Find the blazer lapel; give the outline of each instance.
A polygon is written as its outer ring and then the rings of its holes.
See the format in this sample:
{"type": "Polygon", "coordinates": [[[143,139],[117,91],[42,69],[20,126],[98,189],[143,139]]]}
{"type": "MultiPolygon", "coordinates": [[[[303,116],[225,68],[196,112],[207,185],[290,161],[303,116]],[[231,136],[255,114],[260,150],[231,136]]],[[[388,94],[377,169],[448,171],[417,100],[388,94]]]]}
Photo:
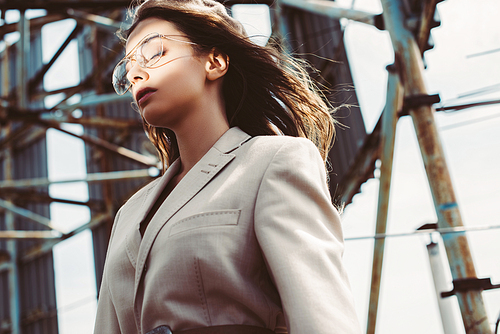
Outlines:
{"type": "MultiPolygon", "coordinates": [[[[158,233],[174,214],[188,202],[227,165],[230,161],[234,159],[235,155],[230,153],[239,147],[251,138],[250,136],[238,128],[230,128],[185,176],[173,190],[158,210],[151,220],[140,244],[137,261],[134,292],[134,299],[136,299],[139,284],[144,271],[144,266],[150,250],[158,233]]],[[[155,201],[161,191],[168,182],[161,181],[162,186],[158,185],[156,197],[150,202],[155,201]]]]}
{"type": "Polygon", "coordinates": [[[180,160],[177,158],[167,170],[166,172],[155,185],[146,190],[146,194],[144,195],[144,199],[140,207],[135,215],[131,220],[135,225],[126,236],[126,251],[130,261],[134,268],[136,268],[137,258],[141,242],[141,236],[139,230],[140,223],[142,222],[149,211],[160,195],[162,191],[168,183],[177,172],[180,166],[180,160]]]}

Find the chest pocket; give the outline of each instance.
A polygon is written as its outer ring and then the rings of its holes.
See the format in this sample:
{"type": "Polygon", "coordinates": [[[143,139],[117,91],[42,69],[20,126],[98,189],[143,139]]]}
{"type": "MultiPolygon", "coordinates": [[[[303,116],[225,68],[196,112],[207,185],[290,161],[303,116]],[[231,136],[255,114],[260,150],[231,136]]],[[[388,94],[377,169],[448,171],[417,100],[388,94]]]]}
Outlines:
{"type": "Polygon", "coordinates": [[[240,214],[240,210],[222,210],[218,211],[213,211],[205,212],[187,217],[173,224],[168,235],[172,236],[177,234],[195,229],[217,226],[232,225],[237,225],[240,214]]]}

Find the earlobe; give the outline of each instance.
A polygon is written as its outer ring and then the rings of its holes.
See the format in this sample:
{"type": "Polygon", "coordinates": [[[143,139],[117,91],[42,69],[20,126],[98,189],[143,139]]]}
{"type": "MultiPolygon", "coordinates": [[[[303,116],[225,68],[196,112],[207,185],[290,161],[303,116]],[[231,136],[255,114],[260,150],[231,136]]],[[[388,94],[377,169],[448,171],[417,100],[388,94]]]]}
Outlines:
{"type": "Polygon", "coordinates": [[[207,63],[206,62],[207,79],[211,81],[217,80],[225,75],[228,69],[229,65],[229,57],[225,54],[220,51],[214,47],[208,56],[207,63]]]}

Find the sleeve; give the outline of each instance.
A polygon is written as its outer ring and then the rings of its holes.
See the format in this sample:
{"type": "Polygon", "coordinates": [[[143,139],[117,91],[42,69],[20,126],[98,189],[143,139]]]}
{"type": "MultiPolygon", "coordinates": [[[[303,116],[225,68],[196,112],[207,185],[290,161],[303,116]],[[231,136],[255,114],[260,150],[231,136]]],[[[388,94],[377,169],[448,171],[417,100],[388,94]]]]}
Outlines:
{"type": "Polygon", "coordinates": [[[326,180],[326,174],[323,162],[316,147],[309,140],[300,138],[288,141],[276,153],[265,173],[257,197],[255,209],[255,232],[269,270],[279,292],[288,328],[289,334],[316,333],[314,334],[361,333],[346,272],[342,263],[343,239],[339,215],[331,202],[326,180]]]}
{"type": "Polygon", "coordinates": [[[121,333],[117,316],[116,311],[114,306],[109,292],[108,283],[104,275],[100,290],[98,305],[96,320],[94,328],[94,334],[119,334],[121,333]]]}

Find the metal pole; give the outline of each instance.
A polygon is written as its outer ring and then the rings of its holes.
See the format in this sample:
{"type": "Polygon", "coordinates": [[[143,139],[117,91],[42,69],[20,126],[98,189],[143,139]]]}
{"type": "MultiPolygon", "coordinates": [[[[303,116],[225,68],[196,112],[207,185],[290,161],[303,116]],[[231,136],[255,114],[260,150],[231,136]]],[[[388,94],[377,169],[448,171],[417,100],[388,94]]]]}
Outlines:
{"type": "MultiPolygon", "coordinates": [[[[20,334],[20,325],[21,321],[20,310],[20,299],[19,276],[17,242],[9,239],[6,243],[9,255],[8,272],[9,299],[10,317],[10,334],[20,334]]],[[[17,47],[16,72],[17,70],[17,106],[20,108],[26,108],[26,103],[25,57],[26,53],[25,50],[26,31],[27,25],[24,11],[21,11],[19,23],[20,37],[17,47]]],[[[14,165],[13,167],[12,146],[10,145],[5,149],[4,162],[4,171],[3,180],[12,180],[14,176],[13,173],[14,165]]],[[[9,76],[10,72],[9,65],[8,48],[6,48],[5,53],[3,73],[3,89],[2,96],[8,96],[10,87],[9,76]]],[[[15,229],[15,217],[13,213],[7,211],[5,214],[5,227],[7,231],[15,229]]],[[[11,132],[11,124],[7,124],[4,134],[7,135],[11,132]]]]}
{"type": "Polygon", "coordinates": [[[284,14],[283,1],[279,0],[274,3],[272,7],[273,9],[272,14],[273,22],[272,26],[277,27],[275,31],[279,38],[281,42],[283,50],[282,52],[289,56],[293,52],[292,48],[290,44],[289,37],[290,31],[288,25],[287,18],[284,14]]]}
{"type": "Polygon", "coordinates": [[[60,184],[82,182],[90,183],[112,181],[120,181],[126,179],[151,178],[156,176],[148,169],[143,169],[141,170],[119,171],[111,172],[87,174],[85,178],[79,179],[66,179],[53,181],[46,178],[25,179],[9,181],[0,181],[0,189],[25,188],[48,186],[56,184],[60,184]]]}
{"type": "MultiPolygon", "coordinates": [[[[393,72],[392,67],[389,71],[389,75],[386,106],[383,112],[382,119],[382,126],[381,143],[382,147],[378,204],[376,223],[376,234],[381,234],[386,232],[392,171],[395,136],[396,126],[398,118],[398,112],[402,109],[403,101],[403,90],[397,74],[393,72]]],[[[370,295],[367,325],[367,333],[374,333],[377,314],[384,252],[385,238],[375,239],[374,246],[370,295]]]]}
{"type": "MultiPolygon", "coordinates": [[[[434,119],[434,110],[427,104],[410,110],[429,182],[437,213],[439,227],[454,227],[463,225],[446,162],[434,119]]],[[[390,34],[395,53],[400,66],[400,74],[407,96],[427,95],[423,77],[423,63],[419,49],[414,37],[406,27],[402,0],[382,0],[384,22],[386,28],[390,34]]],[[[453,279],[468,278],[476,278],[476,272],[465,233],[443,234],[443,240],[445,245],[453,279]]],[[[480,289],[476,290],[462,291],[456,293],[460,307],[465,329],[467,334],[477,333],[486,334],[491,332],[480,289]]]]}
{"type": "Polygon", "coordinates": [[[323,15],[337,20],[343,18],[345,18],[371,25],[375,25],[375,18],[376,14],[342,7],[334,2],[325,0],[280,0],[281,4],[299,9],[316,14],[323,15]]]}
{"type": "MultiPolygon", "coordinates": [[[[11,334],[20,334],[20,300],[19,277],[18,261],[17,242],[14,240],[7,240],[7,248],[10,258],[9,274],[8,278],[9,282],[9,290],[10,300],[9,304],[10,308],[11,334]]],[[[14,214],[10,212],[5,212],[5,222],[6,230],[15,230],[14,214]]],[[[6,164],[10,164],[8,160],[6,164]]],[[[9,156],[9,160],[11,160],[9,156]]]]}
{"type": "MultiPolygon", "coordinates": [[[[20,334],[20,299],[19,278],[18,261],[17,242],[14,240],[7,240],[7,249],[10,258],[8,279],[9,283],[9,294],[10,320],[11,324],[10,329],[11,334],[20,334]]],[[[4,160],[4,179],[12,179],[12,149],[8,147],[4,160]]],[[[15,229],[15,217],[13,213],[9,211],[5,211],[5,226],[7,231],[15,229]]]]}
{"type": "MultiPolygon", "coordinates": [[[[98,63],[101,58],[101,46],[100,48],[101,35],[95,26],[91,26],[92,52],[92,59],[93,57],[94,68],[98,68],[98,63]]],[[[106,212],[110,215],[114,214],[113,199],[113,195],[112,197],[113,190],[110,183],[102,183],[101,185],[102,197],[105,204],[106,212]]],[[[109,156],[103,152],[101,153],[100,164],[101,172],[111,172],[111,162],[109,156]]],[[[96,115],[99,117],[105,117],[106,115],[104,107],[101,103],[96,106],[96,115]]],[[[95,83],[95,88],[98,95],[103,93],[103,85],[101,80],[97,80],[95,83]]],[[[102,128],[97,128],[97,137],[101,139],[106,138],[106,130],[102,128]]],[[[111,223],[109,226],[109,233],[111,233],[111,223]]]]}
{"type": "Polygon", "coordinates": [[[27,231],[23,230],[19,231],[9,230],[7,231],[0,231],[0,239],[57,239],[61,237],[61,234],[58,234],[51,231],[27,231]]]}
{"type": "Polygon", "coordinates": [[[58,122],[40,120],[38,123],[47,127],[49,127],[77,138],[81,139],[87,143],[89,143],[105,150],[135,161],[147,166],[156,167],[158,166],[158,160],[152,157],[146,156],[129,149],[111,143],[99,137],[95,137],[87,134],[79,135],[73,133],[69,131],[63,129],[58,122]]]}
{"type": "Polygon", "coordinates": [[[27,78],[28,67],[29,61],[30,39],[29,28],[29,21],[26,19],[24,11],[20,11],[19,28],[20,35],[20,39],[18,42],[16,69],[17,71],[17,95],[18,107],[21,109],[26,109],[28,101],[27,78]]]}
{"type": "Polygon", "coordinates": [[[12,202],[0,199],[0,208],[6,209],[7,211],[30,220],[48,227],[54,230],[59,232],[64,233],[64,232],[60,230],[52,224],[51,220],[45,217],[35,213],[29,210],[15,206],[12,202]]]}
{"type": "Polygon", "coordinates": [[[461,332],[457,326],[458,320],[455,316],[455,313],[453,308],[452,299],[445,299],[441,297],[441,292],[449,290],[447,284],[448,283],[446,273],[443,264],[439,247],[437,243],[432,242],[427,245],[427,250],[428,252],[430,265],[433,277],[437,300],[441,316],[443,326],[444,334],[455,334],[461,332]]]}

